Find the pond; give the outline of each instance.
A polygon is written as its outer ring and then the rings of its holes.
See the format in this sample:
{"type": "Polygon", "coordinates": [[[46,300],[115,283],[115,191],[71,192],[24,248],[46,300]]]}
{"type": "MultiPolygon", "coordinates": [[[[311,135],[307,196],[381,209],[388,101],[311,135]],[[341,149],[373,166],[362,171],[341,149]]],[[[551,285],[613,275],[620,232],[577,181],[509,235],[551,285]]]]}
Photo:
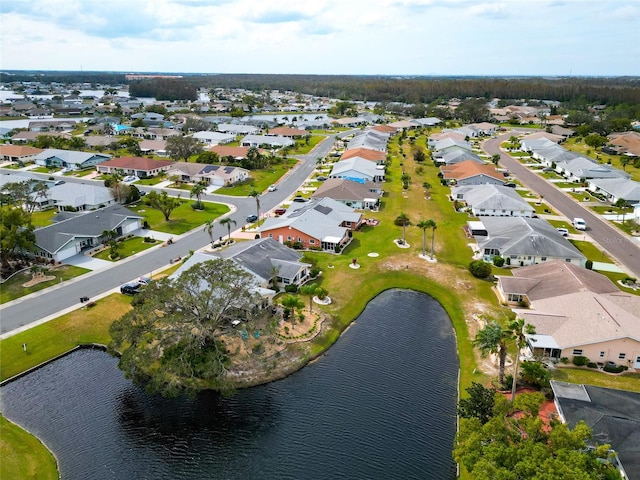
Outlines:
{"type": "Polygon", "coordinates": [[[440,479],[455,478],[455,465],[450,456],[455,433],[458,365],[454,333],[448,316],[439,304],[427,295],[405,290],[388,290],[371,301],[349,330],[319,360],[281,381],[241,391],[227,399],[209,391],[193,399],[166,399],[148,395],[124,378],[114,358],[98,350],[79,350],[1,388],[3,415],[39,436],[58,457],[62,479],[200,479],[204,478],[283,479],[325,478],[340,479],[440,479]]]}

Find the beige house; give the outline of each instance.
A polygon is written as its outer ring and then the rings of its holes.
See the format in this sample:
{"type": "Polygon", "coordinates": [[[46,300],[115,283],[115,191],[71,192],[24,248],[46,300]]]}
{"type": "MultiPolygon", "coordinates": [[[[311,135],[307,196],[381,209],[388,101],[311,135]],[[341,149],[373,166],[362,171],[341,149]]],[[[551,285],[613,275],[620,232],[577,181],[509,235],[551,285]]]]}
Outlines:
{"type": "Polygon", "coordinates": [[[169,178],[176,176],[180,181],[190,183],[197,183],[202,182],[206,185],[217,186],[228,186],[249,178],[249,171],[243,168],[220,165],[213,165],[188,162],[174,162],[165,175],[169,178]]]}
{"type": "Polygon", "coordinates": [[[536,334],[530,336],[529,344],[535,356],[554,359],[567,358],[571,359],[575,356],[584,356],[594,363],[612,362],[640,371],[640,297],[620,291],[607,277],[572,264],[556,261],[513,270],[513,277],[498,277],[497,291],[501,301],[513,305],[516,315],[535,327],[536,334]]]}

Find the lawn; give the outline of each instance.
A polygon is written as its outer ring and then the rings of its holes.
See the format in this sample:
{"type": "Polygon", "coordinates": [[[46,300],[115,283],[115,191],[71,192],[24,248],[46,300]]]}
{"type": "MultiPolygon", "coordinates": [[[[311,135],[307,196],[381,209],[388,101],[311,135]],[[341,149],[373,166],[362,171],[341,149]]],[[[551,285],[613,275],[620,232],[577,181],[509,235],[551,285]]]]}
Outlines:
{"type": "Polygon", "coordinates": [[[96,343],[106,345],[110,340],[108,329],[112,322],[120,317],[130,309],[131,297],[117,293],[96,301],[96,305],[90,308],[86,307],[73,311],[60,317],[0,341],[0,380],[4,380],[71,350],[80,344],[96,343]],[[23,343],[27,343],[27,352],[23,352],[23,343]]]}
{"type": "Polygon", "coordinates": [[[640,296],[640,290],[635,290],[631,288],[628,288],[617,282],[629,277],[629,275],[625,273],[611,272],[601,271],[597,273],[603,274],[616,284],[618,288],[627,293],[640,296]]]}
{"type": "Polygon", "coordinates": [[[576,234],[580,232],[574,228],[571,224],[570,222],[561,220],[547,220],[553,227],[558,228],[566,228],[569,232],[571,234],[576,234]]]}
{"type": "MultiPolygon", "coordinates": [[[[118,243],[118,261],[150,248],[159,244],[161,242],[149,243],[145,242],[143,238],[137,237],[133,237],[118,243]]],[[[92,256],[95,258],[111,261],[109,257],[110,251],[110,247],[105,249],[92,256]]]]}
{"type": "Polygon", "coordinates": [[[50,209],[48,210],[40,211],[36,211],[32,212],[31,217],[31,221],[33,226],[37,228],[53,224],[53,217],[59,212],[55,209],[50,209]]]}
{"type": "Polygon", "coordinates": [[[319,143],[327,137],[318,135],[311,135],[308,144],[305,140],[297,141],[295,146],[291,152],[292,155],[300,155],[307,154],[319,143]]]}
{"type": "Polygon", "coordinates": [[[0,478],[5,479],[18,478],[17,473],[19,471],[19,478],[25,480],[57,480],[59,477],[55,458],[52,454],[38,439],[4,417],[0,415],[0,455],[2,459],[0,463],[0,478]]]}
{"type": "Polygon", "coordinates": [[[640,392],[640,374],[634,373],[626,373],[614,375],[588,368],[566,367],[560,367],[553,370],[552,376],[554,380],[578,384],[587,384],[605,388],[620,389],[636,392],[640,392]]]}
{"type": "Polygon", "coordinates": [[[193,201],[187,200],[183,200],[181,205],[172,212],[169,221],[165,221],[164,216],[161,212],[141,203],[136,206],[128,206],[129,209],[143,216],[144,221],[148,222],[150,229],[177,235],[185,233],[206,223],[206,221],[214,219],[230,211],[229,207],[222,204],[207,202],[202,202],[205,208],[202,212],[191,208],[193,201]]]}
{"type": "Polygon", "coordinates": [[[587,241],[573,240],[569,240],[572,244],[582,252],[587,258],[587,259],[595,262],[614,263],[610,257],[603,251],[599,250],[593,243],[587,241]]]}
{"type": "Polygon", "coordinates": [[[219,194],[233,196],[247,196],[253,189],[259,192],[263,192],[272,184],[274,184],[296,164],[297,160],[289,157],[284,163],[274,164],[266,169],[254,170],[250,171],[251,179],[233,186],[220,188],[214,193],[219,194]]]}
{"type": "Polygon", "coordinates": [[[148,178],[141,179],[134,183],[141,185],[150,186],[156,185],[166,180],[166,179],[164,175],[158,175],[160,176],[156,176],[148,178]]]}
{"type": "Polygon", "coordinates": [[[55,279],[39,283],[31,287],[23,287],[23,284],[32,279],[32,275],[30,271],[19,273],[2,284],[0,291],[0,304],[2,304],[21,297],[41,290],[79,276],[91,271],[80,267],[61,265],[46,271],[46,275],[51,276],[55,276],[55,279]]]}

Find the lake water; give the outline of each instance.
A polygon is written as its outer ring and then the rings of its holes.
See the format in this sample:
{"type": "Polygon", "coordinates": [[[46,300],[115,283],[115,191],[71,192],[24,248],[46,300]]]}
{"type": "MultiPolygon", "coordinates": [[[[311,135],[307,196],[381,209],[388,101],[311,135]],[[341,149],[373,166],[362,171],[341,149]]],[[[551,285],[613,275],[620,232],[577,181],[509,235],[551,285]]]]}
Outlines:
{"type": "Polygon", "coordinates": [[[450,456],[455,432],[458,364],[455,341],[449,318],[438,303],[426,295],[404,290],[390,290],[373,299],[353,325],[322,358],[286,379],[239,392],[230,399],[206,392],[193,399],[165,399],[147,395],[124,378],[113,358],[97,350],[79,350],[1,388],[3,414],[40,437],[57,455],[63,479],[455,479],[455,465],[450,456]]]}

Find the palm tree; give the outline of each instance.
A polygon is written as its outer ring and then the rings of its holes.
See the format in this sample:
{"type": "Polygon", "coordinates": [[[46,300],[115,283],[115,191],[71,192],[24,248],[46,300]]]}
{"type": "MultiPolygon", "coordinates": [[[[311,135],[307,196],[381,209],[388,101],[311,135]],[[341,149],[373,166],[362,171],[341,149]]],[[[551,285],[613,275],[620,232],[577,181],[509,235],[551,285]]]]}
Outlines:
{"type": "Polygon", "coordinates": [[[204,227],[204,231],[209,235],[211,242],[212,247],[214,243],[213,235],[213,232],[215,221],[212,219],[208,220],[207,220],[204,227]]]}
{"type": "Polygon", "coordinates": [[[300,301],[298,297],[292,295],[288,295],[281,300],[281,303],[284,308],[284,312],[283,314],[285,318],[291,317],[292,325],[296,316],[291,314],[295,311],[304,308],[304,302],[300,301]]]}
{"type": "Polygon", "coordinates": [[[230,243],[231,237],[230,238],[231,230],[231,224],[236,225],[237,225],[237,222],[229,217],[223,219],[218,222],[222,225],[226,225],[228,230],[228,243],[230,243]]]}
{"type": "Polygon", "coordinates": [[[254,197],[256,202],[256,215],[258,219],[258,228],[260,225],[260,192],[252,188],[248,195],[249,196],[254,197]]]}
{"type": "Polygon", "coordinates": [[[403,227],[403,233],[402,244],[404,245],[406,242],[406,226],[411,224],[409,223],[411,223],[409,218],[406,213],[402,212],[395,220],[395,224],[403,227]]]}
{"type": "Polygon", "coordinates": [[[315,295],[318,289],[317,285],[313,283],[309,284],[307,284],[301,287],[300,290],[301,293],[309,296],[309,308],[311,314],[312,312],[313,296],[315,295]]]}
{"type": "Polygon", "coordinates": [[[498,163],[500,159],[500,154],[494,154],[491,158],[492,163],[496,166],[498,166],[498,163]]]}
{"type": "Polygon", "coordinates": [[[530,324],[525,324],[525,320],[522,318],[516,318],[508,323],[506,328],[508,337],[513,340],[517,348],[517,352],[515,360],[515,367],[513,379],[511,401],[513,403],[515,398],[518,373],[519,362],[521,351],[527,343],[527,335],[531,335],[535,334],[535,327],[530,324]]]}
{"type": "Polygon", "coordinates": [[[498,380],[501,385],[504,385],[504,375],[507,352],[507,347],[506,342],[508,338],[508,332],[496,321],[492,321],[480,330],[473,341],[473,345],[479,349],[483,358],[490,354],[497,354],[499,361],[499,371],[498,380]]]}
{"type": "Polygon", "coordinates": [[[433,259],[434,249],[434,238],[435,230],[437,226],[435,221],[431,219],[421,221],[416,225],[423,230],[423,256],[427,255],[426,254],[426,229],[430,228],[432,229],[431,248],[430,258],[433,259]]]}
{"type": "Polygon", "coordinates": [[[190,191],[190,198],[196,197],[197,201],[196,206],[196,208],[200,210],[202,209],[202,205],[201,198],[205,191],[206,191],[206,187],[203,183],[199,182],[199,183],[194,184],[190,191]]]}
{"type": "Polygon", "coordinates": [[[520,144],[519,140],[517,136],[510,136],[509,139],[510,146],[510,150],[514,150],[518,148],[520,144]]]}

